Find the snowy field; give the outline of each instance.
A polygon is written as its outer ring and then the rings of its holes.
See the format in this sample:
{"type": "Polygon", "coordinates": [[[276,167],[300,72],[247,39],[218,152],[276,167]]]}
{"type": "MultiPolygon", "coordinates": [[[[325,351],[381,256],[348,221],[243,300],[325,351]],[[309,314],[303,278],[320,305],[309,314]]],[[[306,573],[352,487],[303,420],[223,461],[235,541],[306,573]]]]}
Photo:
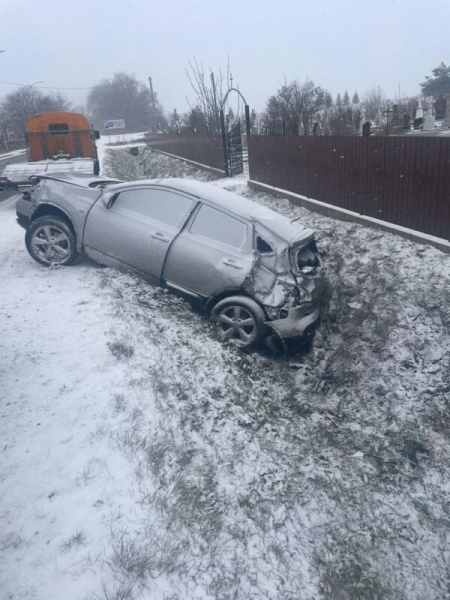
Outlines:
{"type": "MultiPolygon", "coordinates": [[[[205,318],[183,301],[137,279],[80,259],[73,267],[48,270],[33,262],[24,248],[23,231],[15,224],[13,204],[0,204],[0,378],[2,459],[0,465],[0,598],[7,600],[175,600],[190,599],[373,600],[380,599],[429,600],[450,598],[450,256],[392,235],[330,219],[247,188],[245,179],[211,181],[267,205],[316,229],[318,244],[328,265],[331,287],[324,302],[322,323],[310,352],[292,358],[278,357],[265,350],[243,355],[215,340],[205,318]]],[[[126,150],[110,149],[104,173],[125,179],[180,176],[210,180],[214,177],[151,150],[132,158],[126,150]]]]}

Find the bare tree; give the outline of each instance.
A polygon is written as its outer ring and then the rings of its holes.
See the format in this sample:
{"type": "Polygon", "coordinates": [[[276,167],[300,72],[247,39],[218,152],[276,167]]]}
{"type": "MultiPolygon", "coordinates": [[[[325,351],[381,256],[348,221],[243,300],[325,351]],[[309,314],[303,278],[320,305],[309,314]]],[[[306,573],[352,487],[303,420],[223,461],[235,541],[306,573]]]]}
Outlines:
{"type": "Polygon", "coordinates": [[[387,100],[385,94],[383,90],[380,86],[376,86],[366,91],[362,98],[361,104],[365,111],[365,117],[368,119],[376,119],[377,115],[385,109],[387,100]]]}
{"type": "Polygon", "coordinates": [[[190,109],[198,125],[199,123],[199,110],[203,115],[203,123],[202,127],[205,133],[219,133],[220,129],[219,114],[219,110],[223,101],[226,91],[231,87],[230,82],[230,69],[228,63],[227,70],[227,79],[225,83],[221,70],[219,70],[219,76],[215,75],[211,69],[206,74],[203,64],[199,64],[195,58],[193,62],[189,62],[189,67],[186,71],[190,84],[195,95],[195,99],[192,104],[188,101],[190,109]]]}
{"type": "Polygon", "coordinates": [[[14,145],[25,142],[26,121],[31,115],[41,113],[59,110],[63,111],[70,109],[70,103],[64,95],[58,92],[45,95],[42,91],[31,86],[25,86],[5,96],[0,105],[0,118],[2,133],[3,145],[8,146],[9,140],[14,145]]]}

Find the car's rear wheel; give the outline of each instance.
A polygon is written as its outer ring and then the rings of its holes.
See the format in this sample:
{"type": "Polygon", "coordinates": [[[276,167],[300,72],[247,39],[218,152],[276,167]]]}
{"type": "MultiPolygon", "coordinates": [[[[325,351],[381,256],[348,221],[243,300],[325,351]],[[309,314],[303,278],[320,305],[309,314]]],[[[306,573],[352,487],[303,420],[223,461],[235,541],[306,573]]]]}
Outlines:
{"type": "Polygon", "coordinates": [[[45,266],[49,266],[54,264],[61,265],[70,265],[76,260],[77,256],[75,235],[67,222],[60,218],[49,215],[41,217],[32,222],[26,232],[25,239],[27,250],[34,260],[45,266]]]}
{"type": "Polygon", "coordinates": [[[249,298],[242,296],[233,296],[220,301],[216,304],[211,312],[211,321],[218,335],[221,339],[234,345],[240,349],[245,350],[255,347],[261,342],[267,333],[264,322],[266,319],[264,311],[256,302],[249,298]]]}

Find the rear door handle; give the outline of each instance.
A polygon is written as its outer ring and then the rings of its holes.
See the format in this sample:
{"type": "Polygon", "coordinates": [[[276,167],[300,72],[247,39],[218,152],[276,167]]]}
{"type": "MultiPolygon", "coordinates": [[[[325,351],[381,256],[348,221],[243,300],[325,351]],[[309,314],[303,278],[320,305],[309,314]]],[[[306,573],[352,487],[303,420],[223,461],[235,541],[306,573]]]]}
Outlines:
{"type": "Polygon", "coordinates": [[[170,241],[169,238],[165,237],[163,233],[159,232],[156,232],[151,234],[151,237],[160,241],[166,242],[167,243],[170,241]]]}
{"type": "Polygon", "coordinates": [[[223,264],[233,267],[237,269],[243,269],[242,265],[239,264],[234,261],[235,260],[229,259],[225,259],[224,261],[223,259],[223,264]]]}

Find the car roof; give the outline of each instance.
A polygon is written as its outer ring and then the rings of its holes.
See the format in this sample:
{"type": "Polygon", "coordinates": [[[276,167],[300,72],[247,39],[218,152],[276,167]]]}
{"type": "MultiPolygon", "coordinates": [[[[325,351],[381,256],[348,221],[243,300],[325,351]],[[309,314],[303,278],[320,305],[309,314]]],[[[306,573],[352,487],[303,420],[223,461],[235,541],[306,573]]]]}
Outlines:
{"type": "Polygon", "coordinates": [[[116,184],[122,183],[117,179],[109,177],[95,176],[91,174],[76,172],[69,172],[62,171],[51,175],[43,175],[37,174],[36,177],[41,180],[44,179],[57,181],[83,187],[95,187],[95,184],[109,183],[116,184]]]}
{"type": "Polygon", "coordinates": [[[111,186],[108,189],[108,193],[145,185],[154,186],[161,186],[192,195],[249,220],[259,223],[285,241],[291,242],[298,239],[309,238],[314,234],[313,230],[303,227],[297,222],[292,222],[286,217],[281,214],[242,196],[220,188],[218,186],[185,178],[169,178],[165,179],[157,179],[133,181],[111,186]]]}

